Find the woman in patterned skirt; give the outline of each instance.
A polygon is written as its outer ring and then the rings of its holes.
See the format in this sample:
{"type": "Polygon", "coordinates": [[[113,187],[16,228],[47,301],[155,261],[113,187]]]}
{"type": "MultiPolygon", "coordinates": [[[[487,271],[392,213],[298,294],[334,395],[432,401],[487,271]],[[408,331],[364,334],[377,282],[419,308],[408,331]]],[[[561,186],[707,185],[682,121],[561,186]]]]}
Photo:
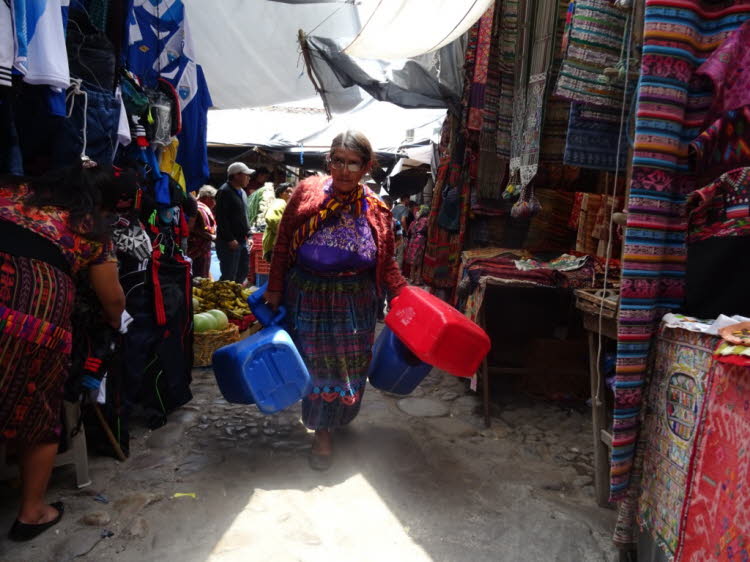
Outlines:
{"type": "Polygon", "coordinates": [[[0,439],[18,453],[22,479],[21,503],[18,516],[8,536],[15,541],[30,540],[59,521],[63,512],[63,503],[45,504],[44,497],[60,440],[63,385],[67,376],[72,343],[71,316],[75,294],[73,279],[78,273],[87,270],[91,284],[102,304],[108,323],[118,327],[125,300],[118,278],[117,265],[103,215],[103,208],[115,208],[119,191],[111,169],[101,169],[89,161],[30,187],[24,185],[0,184],[0,439]]]}
{"type": "Polygon", "coordinates": [[[408,266],[408,275],[409,279],[412,283],[421,284],[421,270],[424,254],[428,229],[429,215],[430,210],[429,206],[424,205],[419,210],[417,218],[412,222],[408,230],[408,240],[404,258],[405,266],[408,266]]]}
{"type": "Polygon", "coordinates": [[[289,330],[313,379],[313,391],[302,401],[303,424],[316,431],[309,462],[314,469],[325,470],[330,466],[332,455],[331,431],[352,421],[359,412],[371,356],[379,297],[387,290],[394,297],[406,284],[394,259],[393,219],[390,211],[371,190],[359,182],[375,165],[375,156],[369,141],[360,132],[346,132],[334,138],[328,158],[331,177],[310,177],[301,182],[290,199],[280,225],[272,262],[266,300],[273,308],[284,302],[288,314],[289,330]]]}

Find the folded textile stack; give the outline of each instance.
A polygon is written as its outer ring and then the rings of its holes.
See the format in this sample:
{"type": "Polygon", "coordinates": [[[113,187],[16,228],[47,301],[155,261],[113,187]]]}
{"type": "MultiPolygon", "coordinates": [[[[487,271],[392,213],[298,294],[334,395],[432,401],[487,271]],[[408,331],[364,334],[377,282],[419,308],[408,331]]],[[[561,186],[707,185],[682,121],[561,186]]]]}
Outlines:
{"type": "MultiPolygon", "coordinates": [[[[617,212],[622,209],[624,203],[622,197],[615,197],[604,195],[602,198],[602,203],[599,207],[591,234],[594,242],[596,242],[596,256],[607,257],[607,247],[610,235],[610,228],[615,227],[612,223],[612,212],[617,212]]],[[[621,239],[617,231],[612,233],[612,241],[613,245],[610,253],[610,257],[619,257],[621,239]]]]}
{"type": "Polygon", "coordinates": [[[594,240],[593,233],[596,225],[598,213],[602,205],[602,196],[597,194],[587,193],[576,193],[574,197],[574,202],[571,212],[569,216],[568,227],[577,231],[575,246],[575,251],[591,255],[596,255],[598,244],[598,240],[594,240]]]}

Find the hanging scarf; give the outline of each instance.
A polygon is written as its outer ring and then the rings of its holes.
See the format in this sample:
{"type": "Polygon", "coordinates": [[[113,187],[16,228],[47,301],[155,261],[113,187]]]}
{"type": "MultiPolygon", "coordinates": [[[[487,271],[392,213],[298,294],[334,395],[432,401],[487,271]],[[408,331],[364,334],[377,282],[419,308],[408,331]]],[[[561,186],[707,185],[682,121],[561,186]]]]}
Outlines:
{"type": "Polygon", "coordinates": [[[294,234],[290,247],[290,251],[293,257],[299,247],[316,232],[317,232],[329,217],[346,212],[352,214],[355,219],[360,217],[366,210],[368,204],[388,208],[370,189],[361,184],[352,192],[345,194],[337,192],[332,188],[332,182],[330,178],[324,185],[324,190],[330,193],[318,213],[312,216],[301,225],[294,234]]]}

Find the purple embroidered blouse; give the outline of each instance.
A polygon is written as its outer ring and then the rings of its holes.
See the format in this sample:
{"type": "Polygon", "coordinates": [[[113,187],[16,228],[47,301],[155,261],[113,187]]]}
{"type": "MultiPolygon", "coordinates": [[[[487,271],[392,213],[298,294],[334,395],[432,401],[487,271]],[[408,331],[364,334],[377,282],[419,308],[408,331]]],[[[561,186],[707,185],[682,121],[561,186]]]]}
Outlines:
{"type": "Polygon", "coordinates": [[[324,273],[336,273],[362,271],[375,267],[377,254],[377,247],[370,226],[364,213],[356,219],[348,212],[329,218],[318,231],[300,246],[297,255],[297,263],[307,269],[324,273]]]}

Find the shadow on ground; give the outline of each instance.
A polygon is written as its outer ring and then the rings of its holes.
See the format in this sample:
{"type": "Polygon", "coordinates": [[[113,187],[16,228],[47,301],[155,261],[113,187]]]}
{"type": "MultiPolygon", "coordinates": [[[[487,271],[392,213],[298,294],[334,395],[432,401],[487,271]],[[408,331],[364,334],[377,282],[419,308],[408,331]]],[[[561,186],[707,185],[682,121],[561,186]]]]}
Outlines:
{"type": "MultiPolygon", "coordinates": [[[[65,500],[68,509],[62,523],[33,542],[21,545],[0,541],[0,559],[15,562],[81,560],[212,562],[239,561],[386,561],[596,561],[616,559],[610,541],[614,512],[595,507],[591,485],[590,423],[584,414],[541,403],[506,406],[487,431],[476,414],[477,396],[466,393],[465,382],[440,372],[431,374],[409,404],[400,404],[397,398],[369,389],[361,414],[353,425],[335,435],[335,465],[326,473],[313,472],[306,461],[311,437],[298,420],[298,409],[265,418],[253,407],[233,406],[222,401],[209,370],[196,371],[193,404],[172,415],[169,425],[154,432],[135,432],[131,458],[123,464],[107,458],[91,459],[92,487],[79,491],[70,488],[74,479],[69,468],[56,471],[49,498],[65,500]]],[[[17,503],[17,490],[8,482],[0,487],[0,521],[9,528],[17,503]]]]}

